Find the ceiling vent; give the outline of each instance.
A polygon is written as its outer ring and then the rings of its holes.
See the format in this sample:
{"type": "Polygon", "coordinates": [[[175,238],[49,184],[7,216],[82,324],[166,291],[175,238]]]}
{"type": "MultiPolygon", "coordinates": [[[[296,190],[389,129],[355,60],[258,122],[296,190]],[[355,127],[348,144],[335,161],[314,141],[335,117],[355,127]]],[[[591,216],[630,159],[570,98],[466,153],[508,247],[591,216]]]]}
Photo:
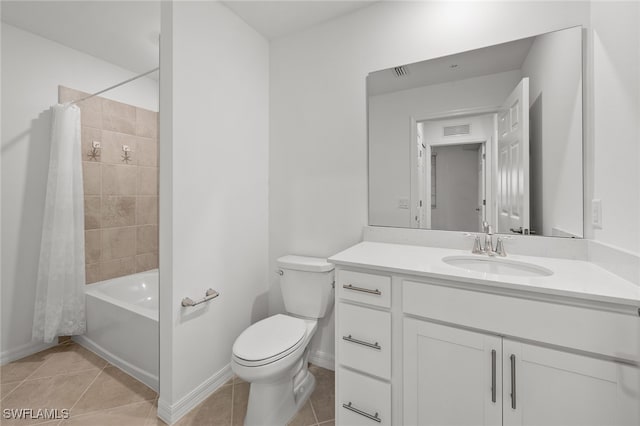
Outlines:
{"type": "Polygon", "coordinates": [[[470,133],[470,124],[463,124],[465,125],[461,125],[449,126],[443,127],[443,134],[445,137],[448,136],[469,135],[470,133]]]}
{"type": "Polygon", "coordinates": [[[393,70],[397,78],[398,77],[404,77],[408,75],[409,74],[409,70],[407,66],[397,66],[399,67],[394,67],[393,70]]]}

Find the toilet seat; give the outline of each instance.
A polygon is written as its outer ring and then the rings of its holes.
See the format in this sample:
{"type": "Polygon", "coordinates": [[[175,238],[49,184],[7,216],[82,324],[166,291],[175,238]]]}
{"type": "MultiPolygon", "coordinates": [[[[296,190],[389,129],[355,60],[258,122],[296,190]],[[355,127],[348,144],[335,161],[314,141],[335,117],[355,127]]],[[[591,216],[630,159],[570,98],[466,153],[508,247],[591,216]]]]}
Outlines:
{"type": "Polygon", "coordinates": [[[307,328],[304,320],[286,315],[278,314],[255,323],[247,328],[236,340],[233,346],[233,358],[239,364],[249,367],[257,367],[269,364],[285,357],[298,349],[305,339],[307,328]]]}

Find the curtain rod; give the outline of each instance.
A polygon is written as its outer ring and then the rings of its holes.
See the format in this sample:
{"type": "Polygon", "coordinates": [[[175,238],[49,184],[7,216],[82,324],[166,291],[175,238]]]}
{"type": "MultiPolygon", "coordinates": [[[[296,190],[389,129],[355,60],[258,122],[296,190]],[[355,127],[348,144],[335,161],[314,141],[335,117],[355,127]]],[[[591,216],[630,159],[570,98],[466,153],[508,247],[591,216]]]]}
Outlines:
{"type": "Polygon", "coordinates": [[[159,70],[159,66],[153,69],[143,73],[124,81],[92,94],[87,96],[70,102],[68,105],[72,105],[76,103],[81,102],[88,99],[96,96],[108,91],[116,88],[133,81],[159,70]]]}

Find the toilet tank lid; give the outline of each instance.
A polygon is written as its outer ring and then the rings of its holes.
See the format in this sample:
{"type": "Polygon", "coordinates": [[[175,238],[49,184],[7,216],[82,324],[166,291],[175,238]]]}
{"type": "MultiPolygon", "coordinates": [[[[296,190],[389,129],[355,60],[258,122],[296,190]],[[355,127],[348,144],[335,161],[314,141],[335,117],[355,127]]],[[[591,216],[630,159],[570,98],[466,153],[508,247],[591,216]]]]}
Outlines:
{"type": "Polygon", "coordinates": [[[326,272],[334,270],[334,265],[328,262],[323,258],[310,257],[293,255],[287,255],[277,259],[277,264],[279,268],[294,270],[316,272],[326,272]]]}

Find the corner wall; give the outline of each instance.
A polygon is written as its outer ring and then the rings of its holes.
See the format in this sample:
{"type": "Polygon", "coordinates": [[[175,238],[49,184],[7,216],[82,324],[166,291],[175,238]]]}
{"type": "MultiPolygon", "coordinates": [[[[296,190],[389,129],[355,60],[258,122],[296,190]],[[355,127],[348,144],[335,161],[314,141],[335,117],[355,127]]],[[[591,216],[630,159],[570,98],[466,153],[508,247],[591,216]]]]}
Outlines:
{"type": "Polygon", "coordinates": [[[169,423],[176,421],[230,377],[231,347],[237,336],[252,323],[267,316],[267,305],[268,147],[268,42],[219,2],[162,2],[160,148],[160,379],[159,416],[169,423]],[[202,298],[209,287],[219,291],[220,297],[193,308],[181,308],[180,303],[183,297],[202,298]]]}
{"type": "MultiPolygon", "coordinates": [[[[590,26],[590,3],[583,2],[380,2],[297,34],[274,40],[271,45],[270,99],[269,274],[270,279],[269,308],[271,313],[283,312],[284,308],[275,271],[275,259],[287,253],[327,257],[361,240],[362,227],[367,224],[367,168],[366,77],[369,72],[441,56],[577,25],[590,26]]],[[[332,356],[334,349],[333,315],[322,322],[312,345],[317,354],[332,356]]]]}

